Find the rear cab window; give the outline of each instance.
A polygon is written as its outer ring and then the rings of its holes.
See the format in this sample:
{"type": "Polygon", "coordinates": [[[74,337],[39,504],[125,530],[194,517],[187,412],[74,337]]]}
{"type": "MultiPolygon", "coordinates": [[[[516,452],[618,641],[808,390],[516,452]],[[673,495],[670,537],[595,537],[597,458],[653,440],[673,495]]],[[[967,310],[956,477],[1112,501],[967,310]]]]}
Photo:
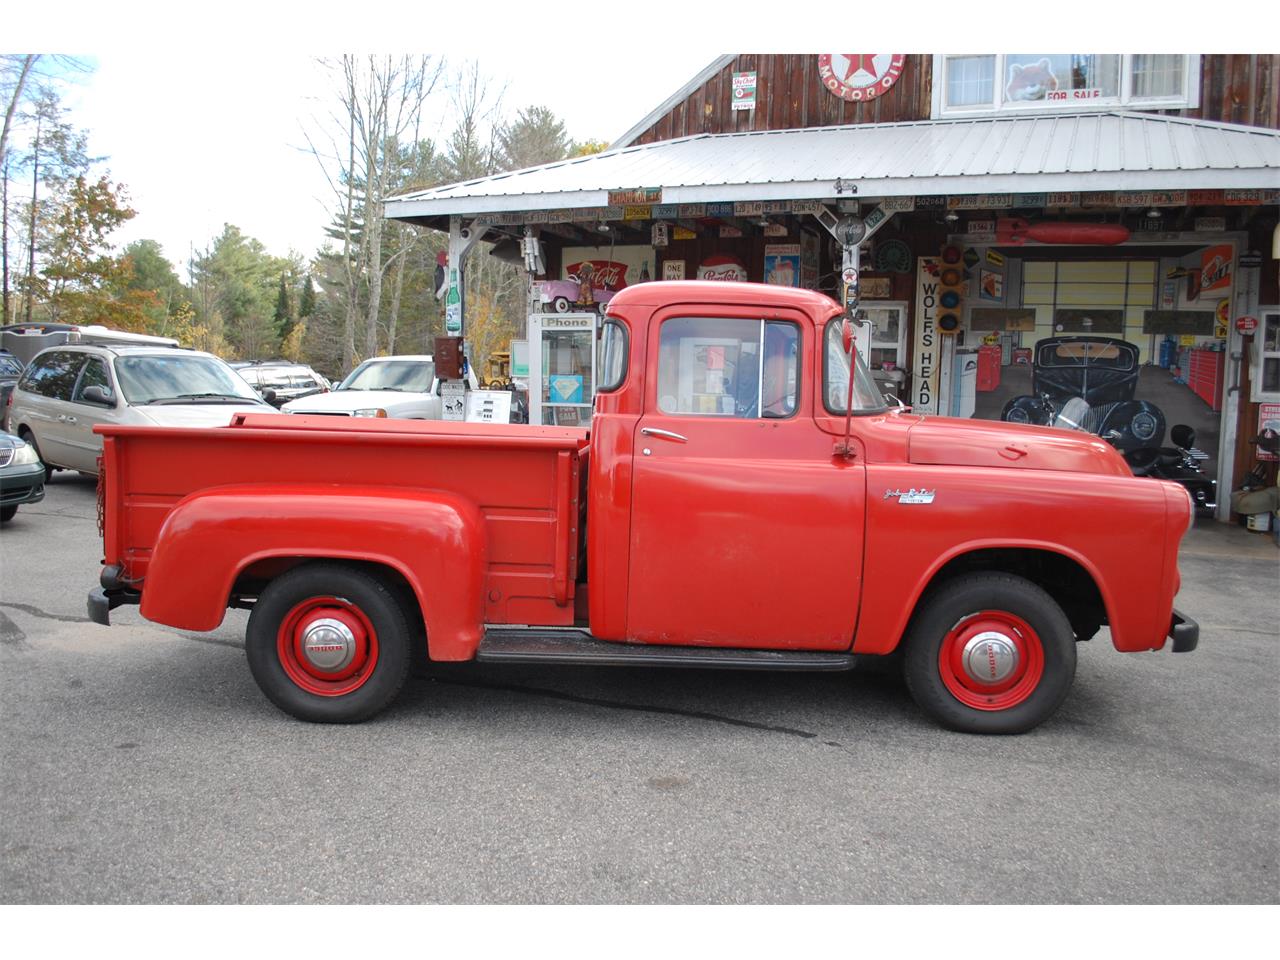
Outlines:
{"type": "Polygon", "coordinates": [[[796,323],[736,318],[676,317],[664,321],[660,330],[657,401],[660,412],[671,415],[731,417],[741,419],[792,417],[798,408],[800,392],[800,329],[796,323]]]}

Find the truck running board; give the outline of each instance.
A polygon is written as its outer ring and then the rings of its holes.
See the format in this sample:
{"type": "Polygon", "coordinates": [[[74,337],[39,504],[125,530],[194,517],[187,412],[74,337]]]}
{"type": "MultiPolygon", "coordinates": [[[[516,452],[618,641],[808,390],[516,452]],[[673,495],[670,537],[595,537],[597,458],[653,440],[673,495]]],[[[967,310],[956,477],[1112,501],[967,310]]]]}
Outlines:
{"type": "Polygon", "coordinates": [[[855,656],[847,653],[815,651],[789,651],[624,644],[596,639],[586,631],[573,629],[493,628],[487,631],[476,655],[476,661],[492,663],[565,663],[607,666],[634,666],[813,671],[844,671],[854,667],[855,656]]]}

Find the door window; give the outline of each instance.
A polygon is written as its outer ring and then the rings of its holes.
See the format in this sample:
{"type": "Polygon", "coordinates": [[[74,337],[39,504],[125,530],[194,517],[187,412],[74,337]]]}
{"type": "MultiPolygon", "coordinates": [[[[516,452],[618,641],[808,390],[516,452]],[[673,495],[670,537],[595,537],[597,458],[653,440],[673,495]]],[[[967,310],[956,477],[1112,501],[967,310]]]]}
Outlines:
{"type": "Polygon", "coordinates": [[[76,380],[85,359],[84,355],[71,352],[54,352],[37,359],[25,375],[20,389],[56,399],[70,400],[76,380]]]}
{"type": "Polygon", "coordinates": [[[665,414],[746,418],[782,418],[791,416],[797,410],[799,393],[799,328],[793,323],[747,319],[683,317],[665,321],[660,332],[658,375],[658,409],[665,414]]]}
{"type": "Polygon", "coordinates": [[[105,362],[97,357],[90,357],[79,379],[73,398],[77,402],[89,402],[84,400],[84,392],[87,387],[94,386],[99,386],[110,389],[110,383],[105,362]]]}

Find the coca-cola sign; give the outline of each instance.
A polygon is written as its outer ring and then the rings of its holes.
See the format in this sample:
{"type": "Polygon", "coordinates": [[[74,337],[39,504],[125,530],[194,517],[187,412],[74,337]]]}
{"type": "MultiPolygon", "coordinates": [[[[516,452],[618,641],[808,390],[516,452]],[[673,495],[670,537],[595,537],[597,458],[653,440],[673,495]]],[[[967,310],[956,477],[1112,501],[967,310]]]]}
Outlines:
{"type": "Polygon", "coordinates": [[[732,257],[721,255],[707,258],[697,269],[696,277],[700,280],[737,282],[745,282],[747,278],[747,269],[740,261],[732,257]]]}
{"type": "Polygon", "coordinates": [[[628,265],[617,261],[598,259],[590,259],[569,263],[566,268],[567,272],[575,276],[581,276],[580,271],[583,263],[588,263],[593,267],[592,280],[592,285],[597,288],[603,288],[615,292],[627,287],[627,276],[628,265]]]}

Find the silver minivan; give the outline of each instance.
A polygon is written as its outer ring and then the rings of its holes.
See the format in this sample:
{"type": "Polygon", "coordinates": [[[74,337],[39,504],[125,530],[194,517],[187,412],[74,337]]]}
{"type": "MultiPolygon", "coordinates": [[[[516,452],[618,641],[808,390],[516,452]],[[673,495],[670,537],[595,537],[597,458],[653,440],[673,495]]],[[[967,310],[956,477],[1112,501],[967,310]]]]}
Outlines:
{"type": "Polygon", "coordinates": [[[33,357],[11,394],[5,420],[8,430],[35,446],[49,474],[57,467],[97,475],[103,438],[93,432],[94,425],[105,424],[211,427],[228,425],[235,412],[278,413],[222,360],[208,353],[177,348],[82,343],[48,348],[33,357]]]}

